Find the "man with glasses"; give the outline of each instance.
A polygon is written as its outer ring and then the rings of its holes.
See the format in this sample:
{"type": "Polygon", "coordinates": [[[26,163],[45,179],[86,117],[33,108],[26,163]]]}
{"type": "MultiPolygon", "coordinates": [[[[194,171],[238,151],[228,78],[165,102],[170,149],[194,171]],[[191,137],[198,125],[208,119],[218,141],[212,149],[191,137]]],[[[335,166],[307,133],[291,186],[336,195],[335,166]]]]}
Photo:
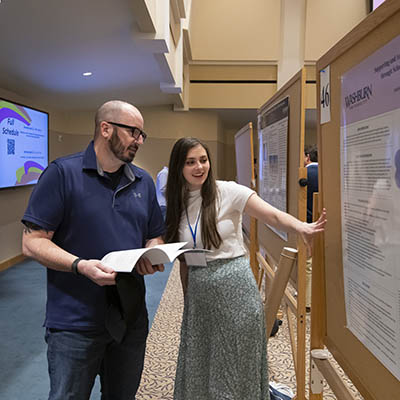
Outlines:
{"type": "Polygon", "coordinates": [[[131,163],[146,138],[143,128],[144,120],[138,109],[123,101],[109,101],[102,105],[96,113],[94,138],[85,151],[58,159],[52,162],[41,176],[32,194],[24,217],[23,252],[47,267],[47,300],[45,325],[50,381],[50,400],[60,399],[88,400],[96,377],[100,374],[102,400],[133,399],[138,388],[143,367],[148,324],[143,275],[163,270],[163,266],[154,266],[145,258],[139,260],[131,274],[117,273],[100,261],[104,255],[112,251],[153,246],[162,242],[161,236],[164,232],[162,215],[157,202],[154,184],[149,174],[131,163]]]}

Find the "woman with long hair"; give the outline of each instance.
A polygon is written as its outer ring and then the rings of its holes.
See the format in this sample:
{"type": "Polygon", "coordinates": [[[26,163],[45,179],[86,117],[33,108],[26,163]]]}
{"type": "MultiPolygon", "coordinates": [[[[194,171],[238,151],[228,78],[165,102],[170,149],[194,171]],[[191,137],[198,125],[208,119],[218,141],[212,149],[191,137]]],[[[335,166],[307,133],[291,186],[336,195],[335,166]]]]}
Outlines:
{"type": "Polygon", "coordinates": [[[326,215],[325,210],[318,221],[310,224],[304,223],[266,203],[252,190],[235,182],[215,181],[208,147],[197,138],[181,138],[175,144],[170,155],[167,189],[166,242],[186,241],[191,247],[208,249],[212,252],[180,260],[181,279],[185,300],[174,395],[174,400],[269,400],[265,324],[262,301],[247,258],[242,235],[242,216],[243,212],[279,229],[300,234],[309,247],[315,234],[324,230],[326,215]]]}

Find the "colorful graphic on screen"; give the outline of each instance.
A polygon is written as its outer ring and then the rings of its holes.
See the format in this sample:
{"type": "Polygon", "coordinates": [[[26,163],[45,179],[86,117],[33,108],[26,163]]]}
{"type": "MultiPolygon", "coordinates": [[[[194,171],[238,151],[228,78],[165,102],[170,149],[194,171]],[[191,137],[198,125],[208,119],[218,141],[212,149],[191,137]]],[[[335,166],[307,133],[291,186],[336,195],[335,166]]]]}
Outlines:
{"type": "Polygon", "coordinates": [[[0,124],[4,119],[9,118],[14,118],[22,122],[27,125],[31,125],[31,119],[29,115],[25,109],[21,106],[5,101],[0,100],[0,124]]]}
{"type": "Polygon", "coordinates": [[[41,165],[33,161],[27,161],[24,165],[23,167],[19,168],[16,172],[16,176],[17,180],[15,184],[16,186],[20,185],[24,185],[33,181],[37,180],[45,168],[41,165]]]}
{"type": "Polygon", "coordinates": [[[5,100],[0,99],[0,188],[28,185],[36,183],[40,175],[48,165],[48,115],[47,113],[24,106],[5,100]]]}

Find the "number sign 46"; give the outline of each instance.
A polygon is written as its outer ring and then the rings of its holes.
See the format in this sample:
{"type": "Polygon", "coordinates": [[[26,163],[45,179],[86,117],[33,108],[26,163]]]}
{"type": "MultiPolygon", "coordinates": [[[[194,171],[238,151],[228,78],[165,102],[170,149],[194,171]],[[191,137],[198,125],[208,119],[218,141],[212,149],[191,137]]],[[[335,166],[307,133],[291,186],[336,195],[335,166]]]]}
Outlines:
{"type": "Polygon", "coordinates": [[[330,121],[330,68],[328,65],[326,68],[320,71],[320,91],[321,89],[320,96],[320,123],[322,124],[326,123],[330,121]]]}

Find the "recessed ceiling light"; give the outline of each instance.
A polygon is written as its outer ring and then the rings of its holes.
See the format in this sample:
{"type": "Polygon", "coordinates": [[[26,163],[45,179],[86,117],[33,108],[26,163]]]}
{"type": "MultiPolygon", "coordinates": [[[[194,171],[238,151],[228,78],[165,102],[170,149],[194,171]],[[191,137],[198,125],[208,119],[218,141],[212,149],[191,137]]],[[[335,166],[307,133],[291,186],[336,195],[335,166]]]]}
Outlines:
{"type": "Polygon", "coordinates": [[[91,76],[92,74],[92,72],[85,72],[81,75],[86,76],[91,76]]]}

